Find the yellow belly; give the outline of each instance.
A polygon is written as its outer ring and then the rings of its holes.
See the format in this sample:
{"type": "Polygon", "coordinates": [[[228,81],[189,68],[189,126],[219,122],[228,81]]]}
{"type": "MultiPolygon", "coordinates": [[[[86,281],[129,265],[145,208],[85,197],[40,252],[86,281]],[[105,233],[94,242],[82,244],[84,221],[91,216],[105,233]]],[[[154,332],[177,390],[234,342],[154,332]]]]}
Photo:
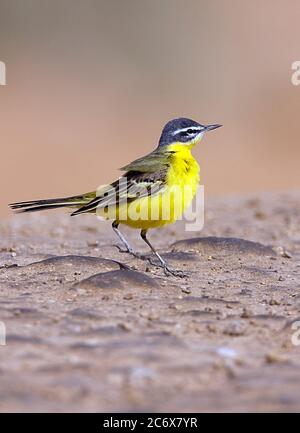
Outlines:
{"type": "MultiPolygon", "coordinates": [[[[120,206],[117,210],[117,219],[119,223],[124,224],[133,228],[144,229],[161,227],[167,224],[171,224],[181,217],[186,208],[189,206],[196,192],[200,180],[199,173],[199,166],[197,162],[193,157],[188,146],[176,145],[169,146],[169,149],[175,151],[167,175],[165,188],[155,195],[141,198],[120,206]]],[[[109,211],[105,216],[109,218],[109,211]]]]}

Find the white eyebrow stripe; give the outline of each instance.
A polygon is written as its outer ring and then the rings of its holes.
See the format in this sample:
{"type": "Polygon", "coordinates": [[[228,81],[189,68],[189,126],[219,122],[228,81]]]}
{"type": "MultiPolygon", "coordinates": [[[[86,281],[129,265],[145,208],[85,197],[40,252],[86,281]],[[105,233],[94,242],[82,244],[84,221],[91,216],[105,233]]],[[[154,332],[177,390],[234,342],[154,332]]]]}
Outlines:
{"type": "Polygon", "coordinates": [[[194,126],[192,127],[188,127],[179,129],[173,132],[173,135],[177,135],[180,132],[186,132],[186,131],[191,129],[192,130],[195,132],[199,131],[199,132],[203,130],[205,128],[202,126],[194,126]]]}

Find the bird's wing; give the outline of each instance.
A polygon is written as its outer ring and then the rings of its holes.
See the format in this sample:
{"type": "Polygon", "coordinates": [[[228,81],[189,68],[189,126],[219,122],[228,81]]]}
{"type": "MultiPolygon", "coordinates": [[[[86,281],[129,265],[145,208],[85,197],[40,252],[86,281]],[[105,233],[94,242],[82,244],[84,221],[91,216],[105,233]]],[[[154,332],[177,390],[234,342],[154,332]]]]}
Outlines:
{"type": "Polygon", "coordinates": [[[126,174],[110,185],[100,189],[97,193],[97,197],[71,214],[76,215],[89,212],[94,212],[98,209],[104,208],[108,206],[117,206],[125,202],[129,203],[139,198],[154,195],[161,191],[165,186],[166,173],[168,168],[167,165],[161,165],[156,171],[150,172],[145,172],[130,170],[126,174]]]}
{"type": "Polygon", "coordinates": [[[98,196],[71,214],[75,215],[88,212],[92,212],[107,206],[115,206],[126,201],[129,203],[136,199],[156,194],[165,186],[165,180],[168,167],[170,162],[170,158],[172,153],[158,148],[149,154],[136,160],[120,169],[126,171],[124,175],[110,185],[100,189],[97,193],[98,196]]]}
{"type": "Polygon", "coordinates": [[[131,171],[135,171],[143,173],[154,173],[159,170],[163,167],[168,167],[170,162],[170,158],[173,152],[167,150],[163,148],[158,148],[154,150],[154,151],[147,155],[138,159],[123,167],[120,169],[127,172],[131,171]]]}

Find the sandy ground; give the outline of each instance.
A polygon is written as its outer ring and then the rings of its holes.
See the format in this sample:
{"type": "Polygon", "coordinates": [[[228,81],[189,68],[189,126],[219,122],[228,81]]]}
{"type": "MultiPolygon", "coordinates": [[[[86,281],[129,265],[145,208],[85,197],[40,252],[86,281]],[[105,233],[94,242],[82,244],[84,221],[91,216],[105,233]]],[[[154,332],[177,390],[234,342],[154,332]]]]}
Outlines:
{"type": "MultiPolygon", "coordinates": [[[[292,324],[300,318],[300,192],[224,199],[206,203],[205,229],[200,232],[185,232],[183,223],[150,233],[150,238],[173,267],[180,268],[189,273],[187,278],[166,277],[160,269],[120,252],[113,246],[117,241],[108,223],[101,223],[91,216],[71,218],[61,213],[21,215],[0,222],[0,320],[6,325],[6,345],[0,346],[0,411],[298,411],[300,407],[300,346],[292,344],[292,324]]],[[[147,251],[137,232],[125,228],[125,233],[139,251],[147,251]]]]}

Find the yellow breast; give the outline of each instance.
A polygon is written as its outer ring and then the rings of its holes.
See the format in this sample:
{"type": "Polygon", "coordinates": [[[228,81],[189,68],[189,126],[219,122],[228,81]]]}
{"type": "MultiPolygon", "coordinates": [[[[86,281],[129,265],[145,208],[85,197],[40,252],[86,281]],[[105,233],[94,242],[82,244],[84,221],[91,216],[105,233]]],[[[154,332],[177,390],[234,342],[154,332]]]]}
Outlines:
{"type": "Polygon", "coordinates": [[[191,153],[191,146],[185,146],[181,144],[174,144],[169,146],[168,150],[174,152],[171,162],[167,177],[167,184],[170,186],[174,185],[178,185],[184,189],[185,186],[191,188],[192,198],[193,198],[200,180],[200,170],[199,166],[197,162],[191,153]]]}
{"type": "Polygon", "coordinates": [[[130,204],[129,208],[132,212],[127,212],[127,219],[120,222],[134,228],[138,228],[143,229],[159,227],[172,223],[179,218],[190,204],[195,194],[200,179],[199,174],[200,170],[197,162],[193,157],[190,150],[190,146],[186,146],[179,144],[169,145],[167,150],[173,152],[166,178],[166,185],[161,192],[150,197],[146,197],[136,200],[130,204]],[[145,217],[135,219],[131,217],[136,211],[136,215],[142,215],[145,217]]]}
{"type": "Polygon", "coordinates": [[[191,153],[190,146],[186,146],[179,144],[175,144],[169,147],[174,153],[167,177],[167,184],[171,190],[172,188],[178,191],[178,195],[175,194],[173,206],[174,206],[174,220],[178,219],[190,204],[196,192],[200,179],[200,169],[198,164],[191,153]]]}

